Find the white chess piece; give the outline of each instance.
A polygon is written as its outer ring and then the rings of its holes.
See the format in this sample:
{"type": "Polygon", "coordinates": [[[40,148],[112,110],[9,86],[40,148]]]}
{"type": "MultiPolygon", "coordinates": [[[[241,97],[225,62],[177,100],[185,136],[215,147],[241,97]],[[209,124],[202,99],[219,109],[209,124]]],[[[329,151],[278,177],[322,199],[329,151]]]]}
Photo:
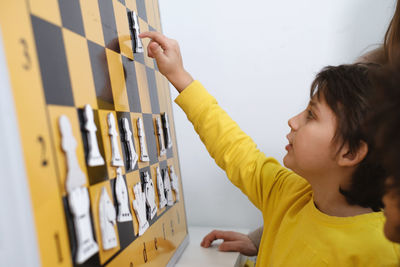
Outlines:
{"type": "Polygon", "coordinates": [[[124,166],[122,158],[119,150],[118,141],[118,133],[116,129],[115,117],[114,117],[113,113],[108,113],[107,117],[109,129],[108,134],[109,132],[111,144],[112,156],[111,165],[114,166],[124,166]]]}
{"type": "Polygon", "coordinates": [[[117,240],[115,231],[114,226],[116,223],[116,214],[115,209],[113,205],[105,187],[102,187],[100,199],[99,204],[99,212],[100,228],[102,237],[102,241],[103,249],[106,250],[113,248],[117,246],[117,240]]]}
{"type": "Polygon", "coordinates": [[[86,178],[79,165],[77,158],[76,151],[77,143],[74,137],[69,119],[65,115],[61,115],[59,119],[59,128],[61,133],[61,137],[62,141],[61,142],[62,150],[65,152],[67,163],[66,190],[69,194],[73,189],[83,186],[86,184],[86,178]]]}
{"type": "Polygon", "coordinates": [[[140,158],[142,162],[148,162],[149,160],[147,146],[146,142],[144,129],[143,122],[142,118],[139,117],[137,120],[138,135],[139,139],[141,154],[141,158],[140,158]]]}
{"type": "Polygon", "coordinates": [[[167,113],[165,113],[161,114],[164,129],[165,133],[164,131],[167,147],[168,148],[172,148],[172,138],[171,138],[169,122],[167,113]]]}
{"type": "Polygon", "coordinates": [[[89,151],[88,153],[87,162],[89,166],[97,166],[104,165],[104,160],[100,153],[98,145],[96,133],[97,129],[94,120],[93,110],[89,104],[87,104],[84,108],[85,129],[87,133],[88,147],[89,151]]]}
{"type": "Polygon", "coordinates": [[[128,169],[129,169],[133,170],[137,162],[138,158],[138,157],[135,150],[133,141],[132,137],[132,133],[130,129],[129,122],[127,118],[123,118],[122,121],[122,125],[124,130],[126,145],[127,145],[129,164],[128,169]]]}
{"type": "Polygon", "coordinates": [[[147,220],[146,211],[146,197],[144,192],[142,192],[141,183],[139,182],[133,187],[135,198],[132,202],[136,216],[138,220],[139,226],[139,236],[143,235],[145,231],[149,228],[149,224],[147,220]]]}
{"type": "Polygon", "coordinates": [[[163,181],[163,179],[160,172],[160,168],[158,166],[156,169],[157,189],[158,189],[159,203],[159,208],[161,209],[166,206],[167,202],[166,198],[165,197],[165,191],[163,181]]]}
{"type": "Polygon", "coordinates": [[[143,173],[144,177],[144,184],[146,199],[146,203],[149,208],[150,212],[150,219],[153,219],[156,214],[157,210],[157,207],[155,201],[155,191],[153,182],[148,172],[147,171],[143,173]]]}
{"type": "Polygon", "coordinates": [[[179,201],[180,197],[179,192],[179,181],[174,169],[173,165],[169,166],[170,173],[171,183],[172,188],[175,193],[176,201],[179,201]]]}
{"type": "Polygon", "coordinates": [[[137,14],[133,11],[129,13],[131,17],[130,18],[131,23],[130,27],[131,27],[132,38],[134,43],[133,52],[136,53],[143,53],[144,51],[143,46],[141,40],[140,36],[139,38],[140,31],[137,14]]]}
{"type": "Polygon", "coordinates": [[[120,222],[132,221],[132,216],[130,211],[127,187],[124,179],[122,175],[122,171],[121,168],[117,168],[117,175],[115,185],[115,191],[116,197],[118,204],[118,212],[117,221],[120,222]]]}
{"type": "Polygon", "coordinates": [[[168,169],[164,169],[166,170],[163,170],[163,176],[164,188],[168,206],[172,206],[174,204],[173,197],[172,193],[171,186],[170,178],[168,173],[168,169]]]}
{"type": "Polygon", "coordinates": [[[164,137],[163,132],[162,125],[160,117],[157,117],[156,119],[157,133],[159,145],[159,155],[160,157],[166,154],[166,150],[164,137]]]}
{"type": "Polygon", "coordinates": [[[98,246],[93,237],[92,226],[90,216],[90,203],[87,188],[83,187],[77,187],[71,191],[68,195],[68,201],[70,209],[73,215],[75,229],[77,242],[77,249],[75,261],[79,264],[83,263],[93,255],[98,252],[98,246]]]}

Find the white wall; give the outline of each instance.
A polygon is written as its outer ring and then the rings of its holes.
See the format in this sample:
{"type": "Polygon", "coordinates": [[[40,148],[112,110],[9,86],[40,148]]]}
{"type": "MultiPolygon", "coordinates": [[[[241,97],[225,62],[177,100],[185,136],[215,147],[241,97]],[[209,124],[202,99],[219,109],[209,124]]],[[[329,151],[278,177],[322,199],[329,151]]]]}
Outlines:
{"type": "MultiPolygon", "coordinates": [[[[290,1],[242,0],[207,0],[197,1],[159,0],[164,33],[180,42],[185,66],[195,79],[199,79],[218,100],[220,104],[258,144],[261,150],[281,161],[285,153],[284,147],[287,143],[285,136],[289,130],[287,123],[288,118],[304,108],[308,100],[309,86],[315,74],[324,66],[351,62],[374,44],[381,42],[394,9],[394,0],[294,0],[290,1]]],[[[262,218],[260,213],[239,190],[234,187],[209,156],[183,112],[175,104],[174,111],[187,214],[190,225],[253,228],[262,224],[262,218]]],[[[173,96],[178,95],[173,88],[173,96]]]]}

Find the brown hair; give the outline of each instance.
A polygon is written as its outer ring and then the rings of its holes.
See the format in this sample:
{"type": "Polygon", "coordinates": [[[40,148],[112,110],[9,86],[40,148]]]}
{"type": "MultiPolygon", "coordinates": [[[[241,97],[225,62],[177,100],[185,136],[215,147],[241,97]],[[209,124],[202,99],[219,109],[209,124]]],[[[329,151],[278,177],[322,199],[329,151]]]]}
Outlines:
{"type": "Polygon", "coordinates": [[[395,64],[389,64],[373,71],[371,76],[374,87],[377,89],[372,101],[372,113],[370,118],[367,122],[367,132],[369,133],[370,139],[374,141],[377,151],[375,155],[377,160],[381,160],[387,170],[389,175],[393,178],[393,185],[400,193],[400,140],[399,136],[400,130],[400,68],[399,59],[396,55],[394,59],[395,64]]]}
{"type": "Polygon", "coordinates": [[[399,47],[400,43],[400,1],[398,0],[396,5],[395,12],[391,20],[385,35],[384,39],[384,43],[383,45],[385,57],[388,62],[392,61],[394,57],[394,54],[395,50],[399,47]]]}
{"type": "Polygon", "coordinates": [[[316,96],[318,98],[323,97],[330,108],[334,113],[337,119],[337,129],[333,141],[343,146],[347,144],[351,153],[356,152],[360,147],[362,140],[368,144],[368,152],[366,156],[358,165],[353,173],[350,187],[345,189],[339,188],[339,191],[345,196],[348,203],[352,205],[357,205],[370,208],[378,212],[383,206],[381,199],[383,195],[383,181],[386,176],[383,169],[380,164],[372,159],[373,146],[369,141],[362,127],[364,124],[370,111],[370,99],[373,89],[369,77],[369,72],[370,68],[377,68],[370,64],[352,64],[354,65],[327,66],[316,77],[311,86],[310,97],[316,96]]]}

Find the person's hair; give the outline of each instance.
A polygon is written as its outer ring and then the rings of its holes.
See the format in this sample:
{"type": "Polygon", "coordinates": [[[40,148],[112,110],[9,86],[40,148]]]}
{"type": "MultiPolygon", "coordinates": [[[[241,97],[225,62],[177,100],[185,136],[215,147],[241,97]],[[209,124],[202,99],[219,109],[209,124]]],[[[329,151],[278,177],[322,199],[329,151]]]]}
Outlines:
{"type": "Polygon", "coordinates": [[[393,53],[397,50],[400,44],[400,1],[397,1],[395,12],[391,20],[385,35],[384,39],[384,43],[383,45],[385,57],[388,62],[392,61],[393,57],[393,53]]]}
{"type": "Polygon", "coordinates": [[[396,60],[391,64],[372,71],[371,76],[372,83],[376,90],[373,98],[371,115],[366,125],[366,128],[370,138],[374,143],[376,147],[375,155],[378,160],[382,161],[387,173],[392,179],[391,188],[395,187],[398,192],[400,192],[400,136],[399,138],[400,129],[400,61],[396,60]]]}
{"type": "Polygon", "coordinates": [[[366,156],[358,165],[353,173],[351,183],[349,188],[340,188],[338,189],[345,197],[349,204],[370,208],[378,212],[383,206],[381,199],[383,195],[383,181],[385,176],[383,168],[377,162],[372,159],[373,145],[371,145],[362,127],[364,124],[370,109],[370,97],[373,89],[369,77],[369,68],[377,68],[369,64],[354,64],[350,65],[330,66],[324,68],[316,77],[311,86],[310,97],[316,96],[319,100],[322,96],[335,115],[337,120],[337,128],[332,142],[340,145],[338,151],[347,144],[349,148],[349,153],[355,153],[360,147],[363,141],[368,144],[368,152],[366,156]]]}

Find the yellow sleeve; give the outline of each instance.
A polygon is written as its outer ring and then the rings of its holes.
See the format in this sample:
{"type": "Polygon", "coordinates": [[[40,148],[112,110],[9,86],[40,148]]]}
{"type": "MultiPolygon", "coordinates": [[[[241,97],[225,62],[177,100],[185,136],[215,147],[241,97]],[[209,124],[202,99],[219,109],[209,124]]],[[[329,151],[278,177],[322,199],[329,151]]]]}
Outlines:
{"type": "Polygon", "coordinates": [[[262,210],[266,209],[265,204],[270,202],[270,198],[276,198],[280,188],[282,187],[283,180],[293,173],[284,168],[273,158],[265,156],[257,147],[253,140],[241,130],[237,124],[229,116],[218,104],[214,97],[209,94],[199,81],[194,81],[177,97],[175,101],[184,111],[202,140],[210,154],[221,168],[225,170],[229,179],[247,195],[251,202],[257,207],[262,210]],[[277,188],[272,194],[272,188],[277,188]]]}

